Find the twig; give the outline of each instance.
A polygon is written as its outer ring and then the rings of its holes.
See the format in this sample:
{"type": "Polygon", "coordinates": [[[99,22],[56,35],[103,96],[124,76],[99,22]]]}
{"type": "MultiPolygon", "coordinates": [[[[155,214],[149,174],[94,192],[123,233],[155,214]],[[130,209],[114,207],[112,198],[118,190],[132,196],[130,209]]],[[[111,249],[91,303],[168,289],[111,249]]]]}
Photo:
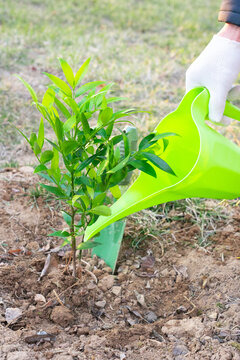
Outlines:
{"type": "Polygon", "coordinates": [[[55,290],[53,290],[53,292],[57,300],[60,304],[60,305],[65,306],[61,300],[59,296],[55,290]]]}

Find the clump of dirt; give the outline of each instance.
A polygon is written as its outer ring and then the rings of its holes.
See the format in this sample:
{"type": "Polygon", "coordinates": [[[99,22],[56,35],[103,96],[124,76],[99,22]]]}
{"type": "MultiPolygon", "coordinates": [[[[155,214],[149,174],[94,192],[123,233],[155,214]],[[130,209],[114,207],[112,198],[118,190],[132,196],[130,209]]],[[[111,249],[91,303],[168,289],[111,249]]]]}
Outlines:
{"type": "MultiPolygon", "coordinates": [[[[239,286],[240,264],[239,260],[240,238],[239,226],[240,216],[239,208],[230,203],[224,206],[224,217],[219,217],[214,226],[215,231],[208,238],[208,246],[204,248],[197,244],[201,231],[191,212],[176,210],[167,216],[158,215],[155,219],[159,234],[149,234],[138,249],[131,247],[133,236],[133,229],[142,234],[143,229],[133,218],[129,219],[125,239],[121,251],[116,272],[112,274],[110,269],[101,259],[93,258],[87,253],[78,269],[78,279],[72,278],[70,260],[71,252],[68,247],[61,248],[57,240],[47,236],[55,228],[60,229],[63,225],[58,209],[58,204],[55,200],[36,190],[36,180],[29,168],[4,171],[0,174],[1,213],[0,234],[0,358],[4,360],[27,359],[80,360],[127,359],[133,360],[186,359],[193,360],[203,359],[240,360],[240,295],[239,286]],[[47,273],[41,274],[47,259],[49,265],[47,273]]],[[[211,206],[217,206],[217,202],[211,202],[211,206]]]]}

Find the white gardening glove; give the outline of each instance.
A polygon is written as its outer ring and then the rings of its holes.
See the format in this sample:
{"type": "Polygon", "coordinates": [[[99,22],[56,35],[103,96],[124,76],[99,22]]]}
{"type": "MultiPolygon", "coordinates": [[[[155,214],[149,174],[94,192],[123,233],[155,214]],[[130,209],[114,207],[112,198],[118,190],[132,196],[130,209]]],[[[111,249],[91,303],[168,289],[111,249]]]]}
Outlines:
{"type": "Polygon", "coordinates": [[[206,87],[210,93],[209,110],[209,119],[218,123],[222,119],[226,101],[229,92],[240,71],[240,42],[229,39],[219,35],[214,35],[214,37],[196,60],[192,64],[188,69],[186,73],[186,88],[187,92],[195,87],[202,86],[206,87]]]}

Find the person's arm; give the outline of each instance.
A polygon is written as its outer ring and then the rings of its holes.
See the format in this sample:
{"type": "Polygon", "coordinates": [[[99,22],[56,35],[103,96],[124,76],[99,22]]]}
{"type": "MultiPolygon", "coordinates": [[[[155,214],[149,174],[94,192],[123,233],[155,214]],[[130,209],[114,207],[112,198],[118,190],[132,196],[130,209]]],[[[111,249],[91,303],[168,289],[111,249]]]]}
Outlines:
{"type": "Polygon", "coordinates": [[[210,93],[209,110],[209,118],[214,121],[218,122],[222,120],[225,105],[228,94],[232,87],[240,71],[240,25],[240,4],[240,0],[224,0],[219,13],[219,21],[230,21],[235,23],[226,23],[217,35],[216,34],[200,55],[192,64],[186,72],[186,90],[188,91],[195,87],[200,86],[206,87],[210,93]]]}

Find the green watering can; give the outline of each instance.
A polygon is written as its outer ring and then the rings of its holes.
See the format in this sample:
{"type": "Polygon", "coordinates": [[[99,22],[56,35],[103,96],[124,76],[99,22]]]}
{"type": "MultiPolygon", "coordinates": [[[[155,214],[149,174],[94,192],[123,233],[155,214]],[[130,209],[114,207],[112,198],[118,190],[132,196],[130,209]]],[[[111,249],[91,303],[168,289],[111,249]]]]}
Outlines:
{"type": "MultiPolygon", "coordinates": [[[[157,179],[141,172],[136,180],[122,196],[122,197],[111,206],[112,213],[109,217],[100,216],[97,221],[86,230],[85,241],[91,238],[109,225],[133,213],[159,204],[186,198],[196,197],[218,199],[232,199],[240,196],[240,148],[206,124],[205,120],[208,114],[209,92],[204,88],[195,88],[186,94],[177,109],[165,117],[156,128],[156,132],[162,133],[167,132],[173,132],[179,135],[168,137],[169,144],[161,158],[167,162],[174,171],[177,176],[172,175],[155,168],[157,179]]],[[[240,110],[227,101],[224,114],[233,119],[240,120],[240,110]]],[[[107,242],[102,244],[102,257],[112,258],[116,259],[117,253],[111,250],[107,242]]],[[[108,265],[114,268],[115,260],[113,264],[110,260],[108,265]]]]}

